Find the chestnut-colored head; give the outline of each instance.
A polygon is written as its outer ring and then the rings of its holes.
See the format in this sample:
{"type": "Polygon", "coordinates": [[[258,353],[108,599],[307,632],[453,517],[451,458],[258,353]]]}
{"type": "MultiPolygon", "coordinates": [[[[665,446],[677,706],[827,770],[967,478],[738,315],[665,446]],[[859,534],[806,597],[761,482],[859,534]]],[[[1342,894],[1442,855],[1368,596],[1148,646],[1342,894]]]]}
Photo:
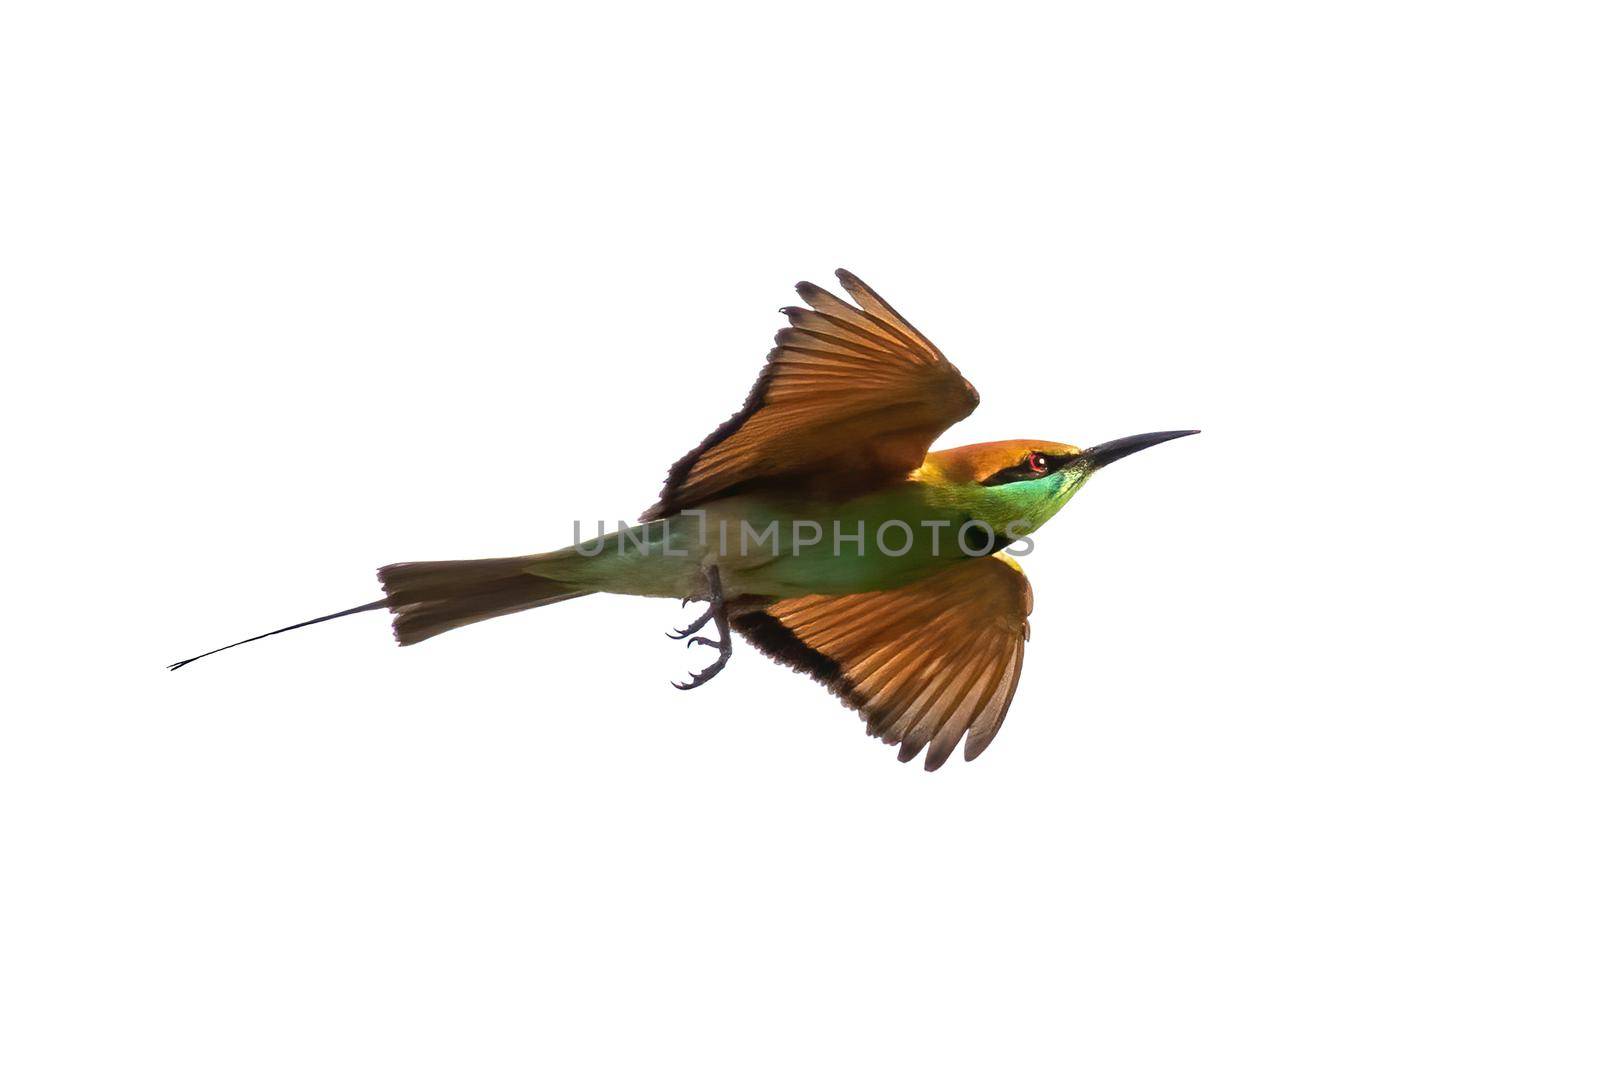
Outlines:
{"type": "Polygon", "coordinates": [[[946,488],[971,502],[972,513],[998,530],[1010,525],[1018,536],[1032,532],[1055,514],[1097,470],[1142,449],[1199,431],[1167,431],[1122,438],[1088,448],[1044,440],[1022,439],[975,444],[929,453],[922,468],[913,475],[913,480],[946,488]]]}

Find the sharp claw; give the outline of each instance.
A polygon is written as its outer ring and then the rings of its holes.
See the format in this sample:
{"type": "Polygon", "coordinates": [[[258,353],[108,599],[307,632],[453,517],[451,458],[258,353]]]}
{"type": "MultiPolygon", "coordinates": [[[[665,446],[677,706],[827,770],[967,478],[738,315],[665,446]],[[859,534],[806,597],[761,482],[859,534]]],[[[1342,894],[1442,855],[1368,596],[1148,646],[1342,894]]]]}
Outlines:
{"type": "Polygon", "coordinates": [[[688,683],[673,682],[672,684],[681,691],[688,691],[699,687],[704,684],[717,674],[718,670],[710,670],[703,672],[692,672],[688,683]]]}
{"type": "Polygon", "coordinates": [[[681,691],[686,691],[694,689],[706,683],[720,671],[720,666],[715,664],[710,669],[700,672],[691,672],[690,681],[686,683],[678,682],[672,682],[673,686],[681,691]]]}
{"type": "Polygon", "coordinates": [[[668,637],[675,640],[681,640],[697,632],[714,618],[714,610],[708,609],[705,613],[685,627],[672,630],[667,633],[668,637]]]}

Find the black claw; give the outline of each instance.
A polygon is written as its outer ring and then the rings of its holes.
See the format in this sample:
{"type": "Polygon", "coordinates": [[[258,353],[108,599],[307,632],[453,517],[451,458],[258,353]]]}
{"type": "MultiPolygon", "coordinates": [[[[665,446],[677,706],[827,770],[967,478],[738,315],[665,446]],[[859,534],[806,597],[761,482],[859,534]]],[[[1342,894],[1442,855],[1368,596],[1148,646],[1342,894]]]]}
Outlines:
{"type": "Polygon", "coordinates": [[[720,651],[726,648],[725,644],[720,641],[698,636],[690,639],[686,647],[692,647],[698,645],[714,648],[720,651]]]}
{"type": "Polygon", "coordinates": [[[715,617],[716,609],[714,605],[686,627],[667,632],[668,637],[675,640],[681,640],[696,633],[715,617]]]}

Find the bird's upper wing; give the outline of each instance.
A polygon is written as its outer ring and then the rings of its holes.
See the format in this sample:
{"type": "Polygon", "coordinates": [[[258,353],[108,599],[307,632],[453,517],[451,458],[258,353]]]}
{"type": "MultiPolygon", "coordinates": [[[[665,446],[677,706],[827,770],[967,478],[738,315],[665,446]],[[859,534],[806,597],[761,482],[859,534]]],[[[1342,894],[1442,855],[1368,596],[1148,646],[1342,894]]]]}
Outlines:
{"type": "Polygon", "coordinates": [[[734,619],[733,626],[767,655],[817,679],[861,714],[869,733],[899,747],[898,759],[908,762],[927,746],[926,770],[941,767],[965,733],[964,757],[971,761],[987,747],[1000,728],[1019,681],[1032,604],[1031,588],[1019,565],[1003,552],[956,565],[921,581],[889,591],[789,599],[734,619]]]}
{"type": "Polygon", "coordinates": [[[826,491],[830,482],[861,489],[919,468],[931,443],[949,426],[967,416],[979,402],[977,392],[935,346],[858,278],[842,269],[836,274],[858,308],[807,282],[796,287],[810,308],[782,308],[792,325],[779,331],[768,361],[741,410],[670,469],[660,500],[643,515],[646,520],[662,517],[754,484],[806,477],[811,487],[826,491]]]}

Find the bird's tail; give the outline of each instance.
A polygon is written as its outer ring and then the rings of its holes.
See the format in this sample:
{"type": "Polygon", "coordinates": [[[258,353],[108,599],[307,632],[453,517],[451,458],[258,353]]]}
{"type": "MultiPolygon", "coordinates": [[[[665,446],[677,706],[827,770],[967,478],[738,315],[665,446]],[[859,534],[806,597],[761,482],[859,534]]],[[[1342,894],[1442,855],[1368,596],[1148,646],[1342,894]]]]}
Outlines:
{"type": "Polygon", "coordinates": [[[588,594],[594,588],[529,573],[527,567],[563,557],[571,553],[552,553],[543,555],[474,560],[397,563],[380,568],[378,574],[386,596],[382,599],[274,630],[168,665],[173,670],[215,653],[289,631],[357,613],[387,608],[393,613],[393,631],[400,645],[410,645],[460,626],[588,594]]]}
{"type": "Polygon", "coordinates": [[[379,568],[378,576],[386,597],[382,604],[393,613],[392,628],[399,645],[410,645],[461,626],[585,595],[594,590],[530,573],[527,568],[537,557],[522,556],[491,559],[396,563],[379,568]]]}

